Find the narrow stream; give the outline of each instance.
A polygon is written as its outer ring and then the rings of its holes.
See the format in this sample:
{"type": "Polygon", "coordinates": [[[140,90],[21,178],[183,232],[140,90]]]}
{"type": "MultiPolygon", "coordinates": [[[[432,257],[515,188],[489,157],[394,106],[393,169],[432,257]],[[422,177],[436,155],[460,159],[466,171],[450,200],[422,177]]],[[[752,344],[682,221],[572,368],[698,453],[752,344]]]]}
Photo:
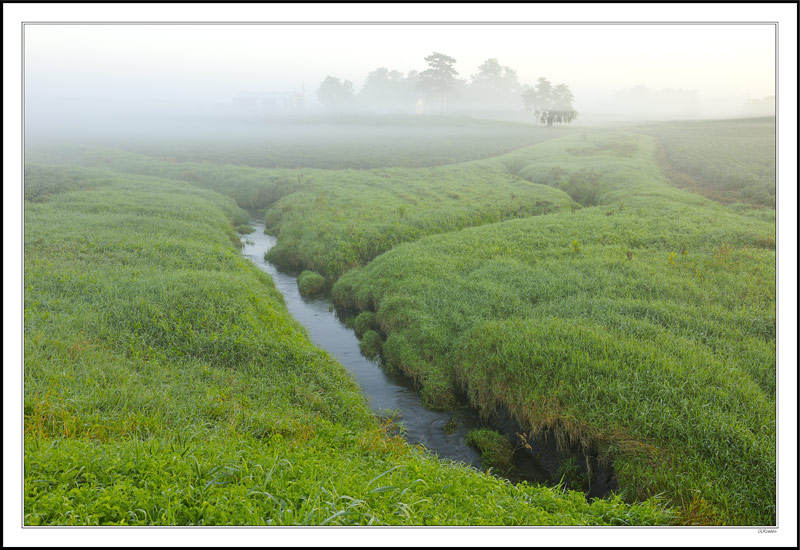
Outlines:
{"type": "Polygon", "coordinates": [[[272,277],[279,291],[283,294],[288,310],[296,320],[306,327],[314,344],[324,349],[342,363],[354,376],[368,398],[372,411],[378,415],[394,414],[404,430],[404,436],[409,442],[422,445],[440,457],[463,462],[480,469],[480,453],[465,442],[466,434],[474,428],[486,426],[472,409],[464,407],[449,411],[433,411],[424,407],[420,396],[407,379],[387,374],[376,361],[365,358],[360,352],[358,339],[352,329],[346,327],[339,319],[333,309],[330,298],[305,298],[300,295],[295,274],[279,270],[276,266],[264,259],[264,253],[275,244],[277,238],[264,234],[264,223],[250,222],[255,232],[244,237],[243,255],[272,277]],[[443,429],[448,422],[454,429],[443,429]]]}
{"type": "MultiPolygon", "coordinates": [[[[480,419],[475,410],[468,406],[446,411],[433,411],[425,407],[412,382],[400,374],[387,373],[377,361],[363,357],[355,332],[340,320],[329,297],[306,298],[300,295],[297,283],[298,272],[281,270],[264,258],[265,253],[276,243],[276,237],[265,234],[263,222],[250,221],[255,232],[242,238],[243,245],[242,254],[272,277],[292,316],[306,328],[314,344],[326,350],[350,371],[368,399],[372,411],[379,417],[392,416],[395,424],[401,425],[403,435],[409,443],[421,445],[440,458],[462,462],[476,468],[481,468],[481,452],[466,443],[466,436],[472,429],[489,427],[507,435],[516,448],[513,457],[515,472],[510,474],[510,480],[551,485],[559,481],[561,464],[567,458],[557,450],[554,441],[540,440],[531,442],[534,447],[520,445],[519,434],[523,429],[504,412],[493,415],[487,422],[480,419]]],[[[596,460],[581,453],[572,453],[578,465],[593,463],[593,468],[601,475],[591,476],[591,487],[586,490],[587,497],[604,496],[613,488],[613,475],[611,471],[596,464],[596,460]]]]}

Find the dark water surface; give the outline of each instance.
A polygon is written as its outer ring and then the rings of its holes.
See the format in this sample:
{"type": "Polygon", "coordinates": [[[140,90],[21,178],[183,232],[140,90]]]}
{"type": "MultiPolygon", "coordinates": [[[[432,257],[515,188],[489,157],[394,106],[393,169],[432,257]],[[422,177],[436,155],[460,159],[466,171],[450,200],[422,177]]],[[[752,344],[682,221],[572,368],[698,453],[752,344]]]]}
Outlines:
{"type": "Polygon", "coordinates": [[[420,396],[406,378],[387,374],[376,361],[365,358],[360,352],[358,339],[353,330],[344,325],[333,310],[331,301],[328,297],[306,298],[301,296],[298,289],[296,274],[283,271],[264,259],[264,253],[275,244],[277,238],[264,234],[264,223],[252,222],[250,224],[256,231],[244,238],[243,254],[272,277],[279,291],[283,294],[288,310],[294,318],[306,327],[315,345],[324,349],[342,363],[353,375],[368,398],[372,410],[378,415],[396,414],[396,421],[403,426],[405,439],[412,443],[422,445],[440,457],[464,462],[480,469],[480,453],[466,443],[466,434],[474,428],[486,426],[472,409],[464,407],[449,411],[433,411],[423,406],[420,396]],[[449,422],[456,427],[445,431],[444,427],[449,422]]]}

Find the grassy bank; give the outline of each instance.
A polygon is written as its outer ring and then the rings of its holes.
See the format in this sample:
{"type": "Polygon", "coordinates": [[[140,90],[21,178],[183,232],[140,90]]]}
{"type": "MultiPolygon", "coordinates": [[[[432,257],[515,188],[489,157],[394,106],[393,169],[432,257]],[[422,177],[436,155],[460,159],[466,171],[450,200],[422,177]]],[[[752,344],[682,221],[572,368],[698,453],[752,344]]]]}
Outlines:
{"type": "MultiPolygon", "coordinates": [[[[263,209],[284,196],[306,188],[302,171],[286,169],[265,169],[229,163],[189,162],[179,162],[173,157],[163,155],[151,156],[124,150],[92,148],[78,151],[68,157],[71,164],[80,165],[131,175],[167,178],[186,182],[198,187],[214,190],[231,197],[240,207],[252,210],[263,209]]],[[[33,158],[52,156],[59,160],[59,155],[33,154],[33,158]]]]}
{"type": "Polygon", "coordinates": [[[424,236],[511,218],[533,216],[571,208],[575,204],[564,192],[542,185],[532,184],[510,174],[502,163],[495,161],[480,161],[427,169],[388,169],[364,171],[333,171],[308,174],[309,190],[292,194],[277,201],[266,213],[267,230],[279,236],[277,244],[267,255],[270,260],[280,265],[316,271],[331,282],[350,269],[366,264],[380,254],[403,242],[413,241],[424,236]]]}
{"type": "Polygon", "coordinates": [[[270,278],[238,255],[236,228],[245,217],[230,198],[185,183],[83,168],[28,165],[25,178],[24,309],[24,524],[29,525],[297,525],[386,524],[415,525],[638,525],[670,522],[672,518],[655,501],[629,507],[616,498],[587,503],[582,494],[522,485],[516,486],[461,465],[439,461],[389,435],[371,414],[354,381],[340,364],[311,344],[304,330],[291,318],[270,278]]]}
{"type": "MultiPolygon", "coordinates": [[[[518,217],[532,216],[578,206],[561,190],[527,182],[511,174],[503,163],[493,160],[472,162],[432,168],[388,168],[377,170],[267,170],[235,165],[217,165],[209,163],[175,163],[129,152],[112,150],[90,150],[79,155],[81,164],[114,172],[182,180],[196,186],[218,191],[232,197],[240,207],[254,209],[266,209],[267,230],[279,236],[278,244],[269,252],[270,260],[287,267],[316,271],[332,282],[347,270],[364,264],[395,245],[431,234],[518,217]]],[[[54,176],[53,185],[69,184],[74,178],[70,173],[78,168],[70,167],[54,176]]]]}
{"type": "Polygon", "coordinates": [[[448,407],[460,390],[485,414],[502,407],[531,431],[553,433],[563,445],[593,447],[613,466],[624,497],[634,500],[661,493],[682,510],[684,521],[767,525],[775,523],[775,211],[724,206],[675,188],[660,174],[654,141],[631,133],[584,132],[543,143],[499,158],[519,177],[559,189],[584,205],[583,209],[496,223],[430,237],[399,246],[340,278],[332,290],[338,306],[352,310],[373,312],[383,338],[383,358],[417,380],[428,404],[448,407]]]}

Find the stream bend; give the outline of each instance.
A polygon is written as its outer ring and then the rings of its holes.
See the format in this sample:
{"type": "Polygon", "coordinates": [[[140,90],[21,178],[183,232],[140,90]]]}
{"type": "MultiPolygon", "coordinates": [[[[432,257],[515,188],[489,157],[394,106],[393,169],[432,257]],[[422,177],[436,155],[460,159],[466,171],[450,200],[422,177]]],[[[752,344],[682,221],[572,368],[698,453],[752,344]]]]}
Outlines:
{"type": "Polygon", "coordinates": [[[264,233],[264,223],[250,222],[255,231],[243,238],[242,254],[271,276],[284,298],[288,309],[292,316],[306,328],[314,344],[324,349],[346,367],[355,378],[367,397],[372,411],[379,416],[394,414],[396,420],[403,428],[404,436],[410,443],[422,445],[442,458],[463,462],[477,468],[481,467],[480,453],[466,442],[466,434],[472,429],[486,426],[472,409],[464,407],[448,411],[433,411],[425,407],[410,381],[401,377],[388,375],[375,360],[368,359],[361,354],[358,339],[353,330],[345,326],[336,315],[330,299],[326,297],[307,298],[300,295],[297,283],[297,273],[279,270],[275,265],[265,260],[263,255],[276,243],[276,237],[264,233]],[[448,422],[453,429],[443,429],[448,422]]]}

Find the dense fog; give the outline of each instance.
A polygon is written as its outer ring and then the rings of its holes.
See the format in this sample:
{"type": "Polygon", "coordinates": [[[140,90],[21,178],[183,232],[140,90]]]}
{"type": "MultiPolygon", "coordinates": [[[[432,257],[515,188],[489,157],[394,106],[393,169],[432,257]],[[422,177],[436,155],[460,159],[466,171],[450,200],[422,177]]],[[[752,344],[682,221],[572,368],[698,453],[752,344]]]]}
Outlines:
{"type": "Polygon", "coordinates": [[[397,116],[492,118],[530,124],[591,125],[645,121],[775,116],[774,28],[769,25],[486,26],[342,25],[312,26],[250,25],[32,25],[25,28],[25,130],[28,143],[41,139],[182,137],[192,139],[207,131],[222,139],[229,131],[241,137],[266,129],[251,122],[270,120],[274,131],[286,131],[277,121],[296,122],[307,118],[397,116]]]}

